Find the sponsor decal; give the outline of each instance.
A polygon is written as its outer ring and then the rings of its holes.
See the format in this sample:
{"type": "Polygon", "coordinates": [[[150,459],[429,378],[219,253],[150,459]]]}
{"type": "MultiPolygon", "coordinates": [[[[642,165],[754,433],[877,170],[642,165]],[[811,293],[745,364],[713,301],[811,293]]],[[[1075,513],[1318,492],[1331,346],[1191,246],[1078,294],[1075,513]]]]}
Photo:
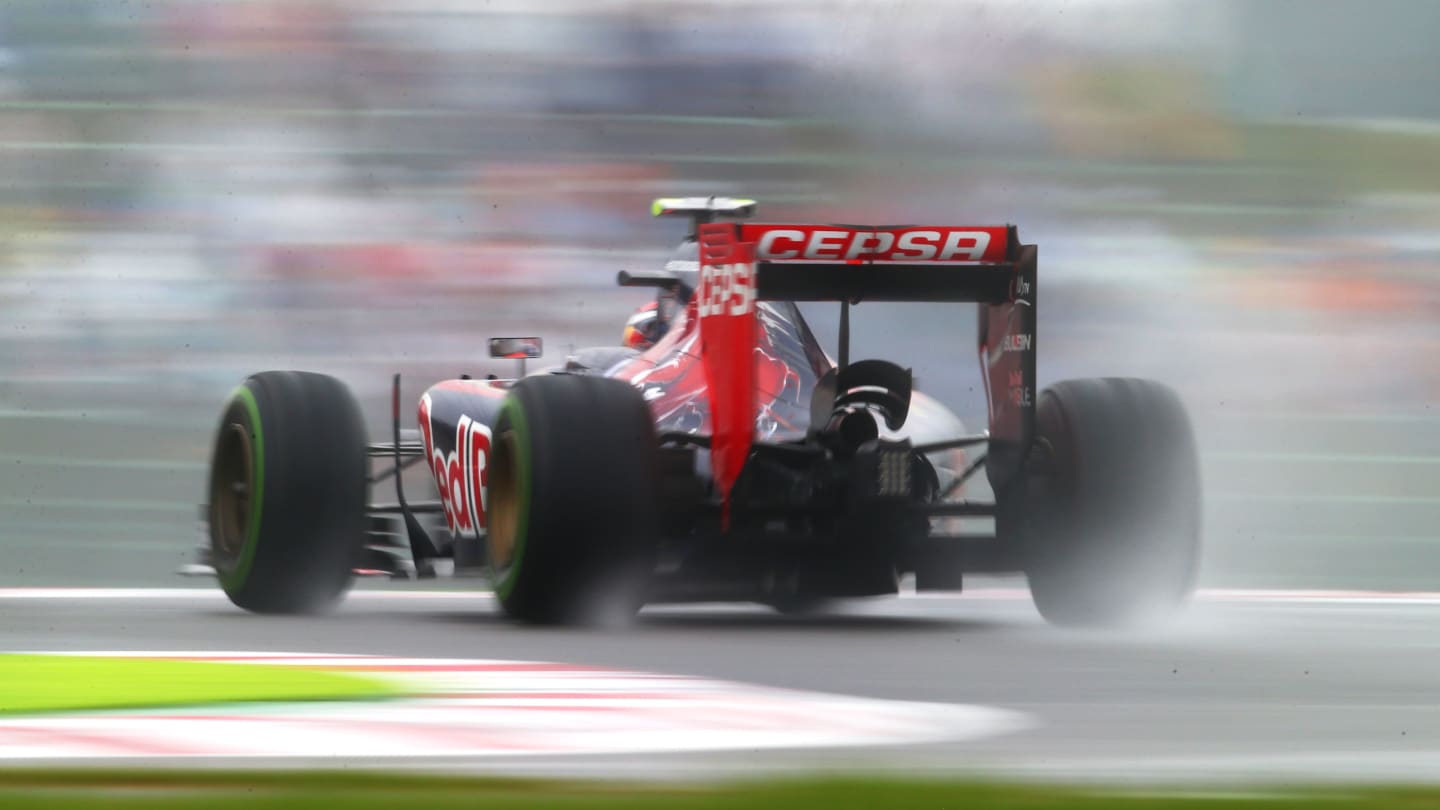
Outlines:
{"type": "Polygon", "coordinates": [[[435,445],[431,398],[428,393],[422,396],[419,407],[418,418],[427,460],[438,489],[448,527],[453,535],[475,537],[486,525],[486,488],[488,484],[488,462],[491,451],[492,433],[487,425],[462,415],[455,427],[454,449],[447,454],[435,445]]]}
{"type": "Polygon", "coordinates": [[[701,271],[701,288],[698,300],[699,317],[722,315],[744,315],[753,312],[756,298],[754,282],[754,265],[748,261],[713,265],[703,264],[701,271]]]}
{"type": "Polygon", "coordinates": [[[1033,395],[1031,387],[1025,384],[1023,371],[1009,371],[1008,376],[1008,384],[1009,400],[1012,405],[1024,407],[1033,405],[1033,395]]]}
{"type": "Polygon", "coordinates": [[[1033,291],[1033,285],[1023,277],[1017,276],[1012,280],[1011,289],[1011,299],[1020,304],[1024,298],[1023,303],[1029,304],[1028,299],[1033,291]]]}
{"type": "Polygon", "coordinates": [[[741,228],[741,240],[756,244],[756,258],[761,261],[898,262],[934,261],[943,262],[1003,262],[1007,245],[1006,229],[1001,227],[965,228],[919,227],[876,230],[796,225],[766,225],[744,224],[741,228]]]}
{"type": "Polygon", "coordinates": [[[1023,351],[1030,351],[1033,345],[1033,335],[1026,333],[1006,334],[1001,343],[1001,348],[1003,353],[1023,351]]]}

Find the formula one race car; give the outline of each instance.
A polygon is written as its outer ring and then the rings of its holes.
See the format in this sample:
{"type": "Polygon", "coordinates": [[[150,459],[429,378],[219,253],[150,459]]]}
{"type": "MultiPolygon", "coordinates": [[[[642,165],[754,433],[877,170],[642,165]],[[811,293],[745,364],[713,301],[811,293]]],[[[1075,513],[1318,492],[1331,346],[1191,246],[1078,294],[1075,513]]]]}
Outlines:
{"type": "MultiPolygon", "coordinates": [[[[1024,572],[1040,613],[1056,624],[1106,624],[1169,612],[1192,592],[1199,548],[1201,500],[1195,441],[1178,396],[1153,381],[1111,378],[1064,381],[1036,393],[1037,247],[1020,243],[1016,228],[755,224],[749,200],[691,198],[656,200],[654,214],[687,218],[692,226],[676,257],[659,272],[619,273],[619,285],[657,289],[657,300],[626,328],[626,345],[582,350],[559,366],[509,380],[456,378],[433,384],[418,402],[418,433],[401,430],[400,376],[395,377],[390,441],[369,444],[359,407],[347,387],[333,378],[290,370],[248,377],[225,408],[214,445],[209,489],[207,562],[236,606],[266,614],[317,611],[337,603],[358,572],[408,577],[487,572],[504,613],[531,623],[586,623],[655,602],[749,600],[787,611],[810,610],[829,599],[891,594],[908,574],[918,590],[959,590],[966,572],[1024,572]],[[887,360],[849,358],[851,308],[869,301],[978,303],[978,350],[989,410],[989,431],[965,436],[955,415],[914,389],[910,369],[887,360]],[[833,361],[811,333],[796,301],[838,301],[840,334],[833,361]],[[439,499],[423,503],[406,500],[401,471],[418,463],[430,469],[439,499]],[[983,470],[995,497],[982,503],[969,497],[967,483],[983,470]],[[395,481],[395,502],[375,503],[370,489],[387,478],[395,481]],[[956,531],[979,521],[992,531],[956,531]]],[[[539,339],[492,340],[492,356],[539,357],[539,339]]]]}

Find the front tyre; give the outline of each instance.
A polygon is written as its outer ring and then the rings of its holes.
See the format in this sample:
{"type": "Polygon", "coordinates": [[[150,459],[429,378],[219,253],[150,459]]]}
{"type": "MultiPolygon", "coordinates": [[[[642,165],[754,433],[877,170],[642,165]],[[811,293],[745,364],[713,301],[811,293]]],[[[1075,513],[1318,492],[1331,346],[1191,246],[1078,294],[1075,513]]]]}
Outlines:
{"type": "Polygon", "coordinates": [[[365,538],[368,466],[364,420],[357,402],[344,384],[328,376],[297,371],[272,371],[252,375],[233,393],[217,431],[211,465],[208,508],[211,557],[222,589],[235,605],[256,613],[299,614],[324,611],[338,602],[352,582],[353,568],[365,538]]]}
{"type": "Polygon", "coordinates": [[[1182,403],[1171,389],[1149,380],[1107,378],[1063,381],[1041,393],[1036,412],[1036,440],[1025,498],[1022,537],[1032,598],[1041,615],[1053,624],[1087,626],[1123,624],[1172,614],[1193,592],[1199,555],[1201,531],[1201,488],[1194,436],[1182,403]]]}
{"type": "Polygon", "coordinates": [[[529,377],[518,381],[503,404],[494,429],[493,462],[488,485],[488,544],[496,597],[507,615],[531,623],[593,624],[629,618],[641,605],[654,568],[657,539],[658,485],[657,440],[650,410],[638,390],[621,380],[564,374],[529,377]]]}

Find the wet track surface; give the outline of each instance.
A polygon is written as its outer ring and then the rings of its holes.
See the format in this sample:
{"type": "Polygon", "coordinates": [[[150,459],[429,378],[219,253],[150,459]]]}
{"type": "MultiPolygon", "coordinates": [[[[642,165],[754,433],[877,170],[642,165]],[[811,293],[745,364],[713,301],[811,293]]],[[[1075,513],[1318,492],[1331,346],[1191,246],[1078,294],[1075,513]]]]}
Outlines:
{"type": "MultiPolygon", "coordinates": [[[[990,706],[1022,713],[1033,723],[1028,729],[966,742],[912,746],[645,756],[405,762],[416,766],[634,777],[744,774],[772,769],[871,768],[1082,779],[1156,779],[1204,782],[1251,779],[1440,780],[1440,600],[1203,600],[1176,625],[1127,633],[1078,633],[1048,628],[1023,596],[880,600],[852,605],[842,615],[796,620],[744,605],[649,609],[630,630],[593,632],[516,627],[501,620],[485,596],[397,599],[356,594],[334,617],[291,619],[251,616],[232,608],[217,591],[163,598],[19,598],[4,589],[56,585],[210,587],[206,581],[179,581],[170,572],[191,559],[215,409],[241,371],[219,367],[188,389],[151,390],[125,380],[81,394],[74,380],[48,387],[26,383],[24,400],[0,414],[0,508],[6,564],[0,572],[0,650],[260,650],[551,661],[679,674],[882,699],[990,706]],[[153,411],[162,399],[174,412],[153,411]]],[[[1198,398],[1192,403],[1203,444],[1207,510],[1205,582],[1224,586],[1435,590],[1440,551],[1433,529],[1440,514],[1440,421],[1427,412],[1373,417],[1239,413],[1198,398]]],[[[374,426],[384,424],[389,360],[369,369],[324,368],[354,380],[374,426]]],[[[979,585],[1014,589],[1023,583],[999,581],[979,585]]]]}
{"type": "Polygon", "coordinates": [[[419,592],[412,599],[358,592],[332,617],[300,619],[257,617],[234,610],[218,593],[177,592],[165,598],[131,596],[26,598],[0,590],[0,650],[258,650],[553,661],[704,676],[766,685],[898,700],[975,704],[1019,711],[1034,721],[1031,728],[974,742],[900,747],[634,757],[549,757],[501,762],[436,760],[407,766],[631,776],[728,774],[821,767],[993,773],[1043,778],[1204,781],[1314,779],[1440,781],[1440,621],[1440,597],[1370,598],[1331,594],[1321,597],[1209,594],[1174,625],[1126,632],[1074,632],[1047,627],[1011,582],[969,597],[906,598],[857,603],[829,616],[794,620],[742,605],[651,608],[629,629],[593,631],[517,627],[498,618],[488,597],[419,592]]]}

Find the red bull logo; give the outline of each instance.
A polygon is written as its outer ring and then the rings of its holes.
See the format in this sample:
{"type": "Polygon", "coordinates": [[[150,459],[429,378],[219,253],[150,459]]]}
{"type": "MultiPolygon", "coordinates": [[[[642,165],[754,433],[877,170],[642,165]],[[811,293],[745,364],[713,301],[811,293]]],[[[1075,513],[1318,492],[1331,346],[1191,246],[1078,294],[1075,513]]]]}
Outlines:
{"type": "Polygon", "coordinates": [[[486,489],[488,485],[488,462],[491,451],[492,435],[489,426],[462,415],[456,425],[453,449],[447,453],[435,445],[435,426],[432,419],[431,397],[427,394],[420,399],[418,418],[427,460],[438,489],[448,527],[453,535],[476,537],[486,525],[486,489]]]}

